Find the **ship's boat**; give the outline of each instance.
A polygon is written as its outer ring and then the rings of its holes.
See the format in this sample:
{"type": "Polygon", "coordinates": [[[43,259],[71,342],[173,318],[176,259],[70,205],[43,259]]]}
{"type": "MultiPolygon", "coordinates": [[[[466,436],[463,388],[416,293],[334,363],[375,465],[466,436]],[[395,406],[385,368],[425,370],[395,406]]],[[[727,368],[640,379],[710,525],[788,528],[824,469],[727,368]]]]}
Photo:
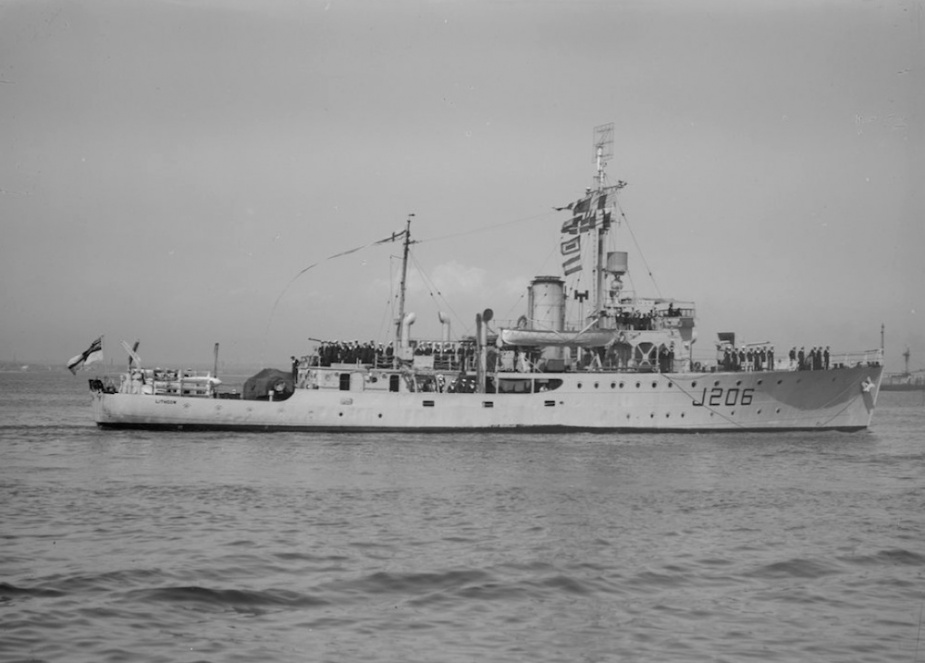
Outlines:
{"type": "Polygon", "coordinates": [[[245,381],[242,388],[242,398],[249,400],[271,400],[278,401],[287,399],[294,391],[294,384],[291,373],[271,368],[265,368],[245,381]]]}
{"type": "Polygon", "coordinates": [[[100,427],[189,430],[396,431],[712,431],[857,430],[869,427],[882,377],[882,352],[832,353],[827,349],[796,357],[775,355],[770,343],[736,344],[734,333],[724,333],[716,340],[716,361],[697,361],[694,354],[696,310],[693,302],[637,296],[623,287],[629,254],[608,248],[617,197],[625,182],[608,183],[604,170],[607,141],[598,140],[596,185],[574,202],[558,210],[569,215],[559,228],[563,275],[540,275],[529,283],[526,312],[513,324],[497,323],[490,308],[475,315],[475,336],[453,340],[446,331],[441,341],[414,340],[410,331],[416,315],[405,311],[405,284],[412,237],[410,216],[404,229],[379,242],[403,241],[400,294],[393,339],[387,346],[320,344],[316,352],[296,359],[291,371],[266,371],[254,376],[240,393],[224,391],[215,374],[142,369],[138,356],[117,385],[100,379],[90,380],[95,421],[100,427]],[[594,277],[592,292],[571,290],[572,297],[587,299],[587,311],[576,323],[566,320],[568,279],[587,267],[594,277]]]}

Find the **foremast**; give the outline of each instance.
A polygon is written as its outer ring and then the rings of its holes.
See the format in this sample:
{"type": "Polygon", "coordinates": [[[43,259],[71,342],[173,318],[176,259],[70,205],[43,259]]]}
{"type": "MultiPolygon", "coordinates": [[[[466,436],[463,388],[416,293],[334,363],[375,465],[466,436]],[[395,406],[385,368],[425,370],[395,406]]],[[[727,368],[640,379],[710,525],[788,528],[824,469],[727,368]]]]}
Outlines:
{"type": "Polygon", "coordinates": [[[594,309],[591,315],[595,323],[592,327],[599,327],[597,323],[607,312],[608,303],[606,299],[606,278],[608,271],[606,246],[607,238],[612,226],[612,209],[615,204],[615,193],[627,184],[621,180],[614,185],[606,186],[606,173],[607,159],[613,157],[613,122],[595,127],[594,132],[594,156],[596,167],[595,186],[586,190],[586,195],[574,204],[574,212],[583,214],[582,220],[577,220],[577,229],[579,234],[586,229],[594,229],[593,270],[593,280],[594,294],[592,300],[594,309]]]}
{"type": "MultiPolygon", "coordinates": [[[[605,249],[605,240],[611,224],[611,215],[604,213],[597,231],[597,240],[595,264],[595,313],[598,317],[604,309],[604,283],[605,273],[604,269],[605,249]]],[[[599,200],[606,200],[604,183],[606,163],[604,159],[605,142],[598,140],[596,144],[597,192],[599,200]]],[[[612,138],[612,123],[610,126],[612,138]]]]}

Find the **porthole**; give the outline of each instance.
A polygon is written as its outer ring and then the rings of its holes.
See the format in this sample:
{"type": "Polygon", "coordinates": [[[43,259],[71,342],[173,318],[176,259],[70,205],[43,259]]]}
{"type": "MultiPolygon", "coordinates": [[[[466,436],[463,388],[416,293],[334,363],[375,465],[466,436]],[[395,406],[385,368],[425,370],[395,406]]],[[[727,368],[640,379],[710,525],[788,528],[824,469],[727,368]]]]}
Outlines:
{"type": "Polygon", "coordinates": [[[613,383],[610,384],[610,388],[613,389],[616,387],[616,383],[611,382],[613,383]]]}
{"type": "Polygon", "coordinates": [[[622,389],[624,388],[624,382],[621,381],[619,384],[619,388],[622,389]]]}
{"type": "Polygon", "coordinates": [[[691,385],[692,388],[696,388],[697,384],[696,380],[695,382],[694,380],[691,385]]]}
{"type": "Polygon", "coordinates": [[[776,410],[776,414],[777,413],[779,414],[781,410],[779,409],[781,408],[777,408],[776,410]]]}
{"type": "Polygon", "coordinates": [[[381,419],[383,415],[380,412],[378,415],[378,419],[379,418],[381,419]]]}
{"type": "Polygon", "coordinates": [[[758,385],[761,385],[763,382],[763,380],[759,379],[757,382],[758,385]]]}
{"type": "Polygon", "coordinates": [[[737,380],[735,384],[736,384],[736,386],[742,385],[741,384],[741,380],[737,380]]]}
{"type": "Polygon", "coordinates": [[[637,389],[641,387],[641,383],[640,382],[636,382],[636,385],[635,385],[637,389]]]}
{"type": "Polygon", "coordinates": [[[720,382],[717,380],[715,381],[714,382],[714,386],[719,386],[720,382]]]}
{"type": "Polygon", "coordinates": [[[670,413],[666,413],[665,416],[666,418],[670,418],[670,413]]]}
{"type": "Polygon", "coordinates": [[[654,416],[654,413],[650,413],[650,418],[654,418],[655,414],[654,416]]]}
{"type": "Polygon", "coordinates": [[[760,409],[759,410],[758,408],[757,413],[759,416],[762,412],[762,410],[760,409]]]}
{"type": "Polygon", "coordinates": [[[652,388],[657,388],[657,383],[658,382],[654,381],[652,383],[652,388]]]}
{"type": "Polygon", "coordinates": [[[597,389],[599,388],[599,383],[597,382],[594,383],[594,388],[597,389]]]}
{"type": "Polygon", "coordinates": [[[782,379],[778,379],[777,381],[777,385],[781,385],[783,381],[782,379]]]}
{"type": "Polygon", "coordinates": [[[685,416],[685,414],[683,411],[680,416],[682,418],[686,417],[685,416]]]}
{"type": "Polygon", "coordinates": [[[577,388],[580,389],[582,388],[582,383],[580,382],[577,383],[577,388]]]}

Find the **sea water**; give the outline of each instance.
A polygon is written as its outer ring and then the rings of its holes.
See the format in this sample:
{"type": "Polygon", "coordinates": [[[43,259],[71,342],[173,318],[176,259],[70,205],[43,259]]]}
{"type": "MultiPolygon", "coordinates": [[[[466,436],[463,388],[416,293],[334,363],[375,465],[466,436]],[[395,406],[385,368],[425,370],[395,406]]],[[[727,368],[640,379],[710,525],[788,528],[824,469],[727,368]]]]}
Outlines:
{"type": "Polygon", "coordinates": [[[676,434],[259,434],[100,431],[92,422],[86,379],[67,372],[0,373],[0,661],[268,661],[556,661],[925,661],[925,470],[925,404],[922,393],[883,393],[868,432],[676,434]]]}

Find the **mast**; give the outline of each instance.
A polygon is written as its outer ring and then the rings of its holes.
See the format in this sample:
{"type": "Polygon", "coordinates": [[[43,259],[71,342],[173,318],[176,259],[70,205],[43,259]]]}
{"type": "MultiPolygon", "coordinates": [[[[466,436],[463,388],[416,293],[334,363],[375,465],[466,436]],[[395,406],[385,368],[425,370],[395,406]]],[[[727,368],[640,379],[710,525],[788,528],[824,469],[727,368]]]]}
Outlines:
{"type": "MultiPolygon", "coordinates": [[[[603,298],[604,284],[604,264],[605,238],[606,230],[604,221],[602,216],[600,225],[597,230],[597,245],[595,267],[595,314],[599,314],[603,308],[604,302],[603,298]]],[[[603,148],[599,145],[597,150],[598,190],[598,196],[602,193],[603,189],[604,171],[603,173],[604,164],[602,158],[603,148]]]]}
{"type": "MultiPolygon", "coordinates": [[[[594,145],[597,175],[596,174],[598,196],[602,195],[604,191],[605,171],[606,164],[605,159],[613,156],[613,133],[614,127],[613,122],[595,127],[594,132],[594,145]]],[[[599,314],[604,306],[604,283],[605,237],[608,229],[608,225],[605,220],[603,213],[600,217],[600,224],[597,230],[597,240],[595,264],[595,314],[599,314]]]]}
{"type": "Polygon", "coordinates": [[[396,322],[395,351],[397,357],[402,346],[402,327],[404,322],[405,312],[406,285],[409,251],[411,242],[410,227],[414,213],[410,213],[406,222],[406,228],[404,232],[402,267],[400,285],[398,316],[396,322]]]}

